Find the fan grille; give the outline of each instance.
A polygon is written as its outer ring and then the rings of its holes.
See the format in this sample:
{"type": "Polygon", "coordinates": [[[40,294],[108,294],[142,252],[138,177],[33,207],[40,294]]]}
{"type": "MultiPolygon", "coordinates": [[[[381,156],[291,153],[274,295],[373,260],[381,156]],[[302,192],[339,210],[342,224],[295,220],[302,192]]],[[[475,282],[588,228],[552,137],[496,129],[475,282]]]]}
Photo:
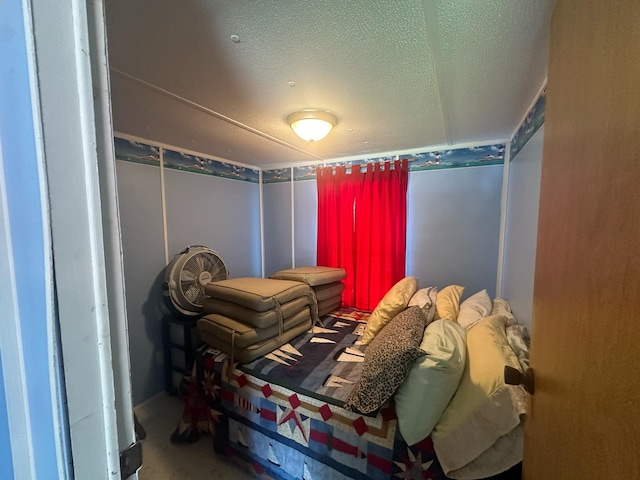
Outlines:
{"type": "Polygon", "coordinates": [[[205,296],[204,288],[207,283],[216,281],[225,280],[228,276],[228,271],[223,261],[216,252],[205,247],[189,247],[175,257],[167,269],[165,283],[168,288],[169,297],[173,305],[180,313],[190,316],[197,315],[202,309],[205,296]]]}
{"type": "Polygon", "coordinates": [[[210,278],[207,278],[208,281],[217,281],[226,279],[228,274],[225,266],[220,257],[210,252],[199,252],[188,259],[185,263],[181,272],[181,277],[180,281],[181,289],[186,300],[197,307],[202,307],[202,302],[205,296],[201,273],[205,271],[210,273],[210,278]]]}

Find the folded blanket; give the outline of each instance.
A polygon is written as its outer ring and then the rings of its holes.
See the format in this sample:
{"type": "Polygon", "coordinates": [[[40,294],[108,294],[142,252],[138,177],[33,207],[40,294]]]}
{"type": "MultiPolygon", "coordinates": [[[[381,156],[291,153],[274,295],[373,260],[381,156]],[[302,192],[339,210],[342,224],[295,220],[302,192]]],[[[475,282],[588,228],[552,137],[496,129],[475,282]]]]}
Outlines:
{"type": "Polygon", "coordinates": [[[506,470],[522,460],[523,431],[522,422],[527,403],[526,393],[522,387],[504,384],[504,368],[506,364],[521,371],[520,363],[507,339],[505,327],[509,319],[504,315],[494,315],[483,319],[467,331],[467,364],[459,387],[432,433],[434,447],[446,475],[456,479],[474,479],[492,476],[506,470]]]}

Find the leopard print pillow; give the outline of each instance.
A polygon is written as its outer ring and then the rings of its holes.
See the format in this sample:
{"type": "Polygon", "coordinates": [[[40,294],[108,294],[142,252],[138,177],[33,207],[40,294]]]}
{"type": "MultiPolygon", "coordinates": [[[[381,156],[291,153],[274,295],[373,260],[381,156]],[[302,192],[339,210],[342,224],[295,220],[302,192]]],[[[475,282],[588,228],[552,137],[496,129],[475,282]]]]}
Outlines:
{"type": "Polygon", "coordinates": [[[402,312],[392,319],[376,336],[366,351],[361,377],[343,407],[363,413],[371,413],[378,409],[391,397],[406,378],[413,364],[417,358],[426,354],[419,347],[422,339],[426,323],[426,319],[420,307],[412,306],[402,312]]]}

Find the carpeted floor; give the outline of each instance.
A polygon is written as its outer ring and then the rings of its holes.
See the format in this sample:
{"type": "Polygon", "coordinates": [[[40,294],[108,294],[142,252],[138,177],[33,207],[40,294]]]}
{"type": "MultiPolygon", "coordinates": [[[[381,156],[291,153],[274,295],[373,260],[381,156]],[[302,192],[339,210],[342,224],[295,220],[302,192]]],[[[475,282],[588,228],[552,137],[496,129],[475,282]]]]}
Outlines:
{"type": "Polygon", "coordinates": [[[143,466],[139,473],[139,479],[144,480],[205,480],[242,480],[256,478],[221,456],[213,453],[212,438],[204,437],[193,444],[172,444],[169,439],[176,426],[182,411],[182,400],[178,397],[161,394],[135,408],[135,412],[138,420],[146,431],[146,438],[142,440],[143,458],[143,466]]]}

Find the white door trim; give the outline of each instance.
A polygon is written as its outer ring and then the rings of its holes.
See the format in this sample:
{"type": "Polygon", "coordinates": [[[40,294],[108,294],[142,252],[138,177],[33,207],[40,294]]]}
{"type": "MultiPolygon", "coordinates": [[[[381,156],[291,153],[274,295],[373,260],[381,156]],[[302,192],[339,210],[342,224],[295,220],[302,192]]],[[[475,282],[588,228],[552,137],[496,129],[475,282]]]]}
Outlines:
{"type": "Polygon", "coordinates": [[[110,109],[103,2],[99,0],[82,1],[78,0],[31,0],[32,5],[42,132],[49,194],[56,292],[62,345],[74,478],[120,478],[119,443],[129,445],[134,437],[131,403],[123,278],[110,109]],[[118,428],[116,405],[121,411],[122,428],[118,428]]]}

